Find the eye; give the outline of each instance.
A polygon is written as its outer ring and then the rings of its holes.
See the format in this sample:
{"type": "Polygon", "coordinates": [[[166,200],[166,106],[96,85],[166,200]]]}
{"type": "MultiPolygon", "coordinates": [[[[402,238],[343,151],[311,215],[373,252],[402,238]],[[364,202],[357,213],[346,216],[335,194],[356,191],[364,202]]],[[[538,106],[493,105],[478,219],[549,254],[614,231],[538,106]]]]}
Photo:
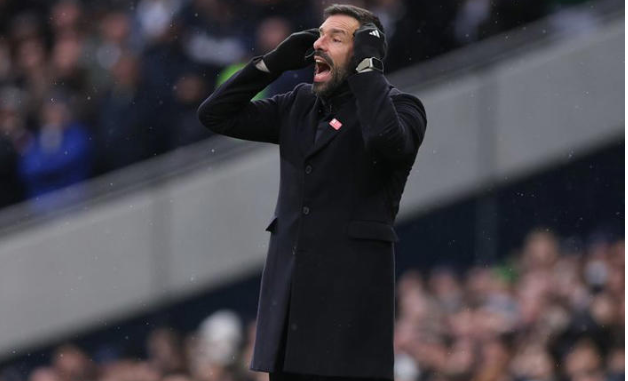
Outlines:
{"type": "Polygon", "coordinates": [[[335,39],[334,37],[333,42],[342,42],[340,39],[336,38],[335,39]]]}

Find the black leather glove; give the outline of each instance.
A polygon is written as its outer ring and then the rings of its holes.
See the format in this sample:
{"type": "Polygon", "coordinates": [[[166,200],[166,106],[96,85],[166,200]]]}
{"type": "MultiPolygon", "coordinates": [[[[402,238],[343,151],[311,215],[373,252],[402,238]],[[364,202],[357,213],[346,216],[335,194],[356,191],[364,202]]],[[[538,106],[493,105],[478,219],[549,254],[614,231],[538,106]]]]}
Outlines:
{"type": "Polygon", "coordinates": [[[376,58],[383,61],[387,52],[387,44],[385,34],[372,23],[367,23],[358,28],[354,33],[354,52],[352,62],[352,69],[354,70],[360,62],[366,58],[376,58]]]}
{"type": "Polygon", "coordinates": [[[278,75],[289,70],[297,70],[305,67],[314,62],[312,53],[313,51],[313,44],[319,37],[319,33],[318,29],[315,28],[294,33],[289,36],[274,49],[263,56],[263,60],[270,73],[278,75]]]}

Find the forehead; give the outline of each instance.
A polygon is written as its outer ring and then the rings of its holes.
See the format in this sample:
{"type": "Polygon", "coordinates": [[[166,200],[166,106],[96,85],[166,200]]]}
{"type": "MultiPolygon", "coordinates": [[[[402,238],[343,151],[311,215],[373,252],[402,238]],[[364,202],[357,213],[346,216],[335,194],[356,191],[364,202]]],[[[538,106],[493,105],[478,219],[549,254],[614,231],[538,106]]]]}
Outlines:
{"type": "Polygon", "coordinates": [[[321,31],[326,32],[334,29],[338,30],[342,30],[346,32],[350,35],[359,27],[359,22],[354,18],[350,16],[341,14],[332,15],[327,18],[319,28],[321,31]]]}

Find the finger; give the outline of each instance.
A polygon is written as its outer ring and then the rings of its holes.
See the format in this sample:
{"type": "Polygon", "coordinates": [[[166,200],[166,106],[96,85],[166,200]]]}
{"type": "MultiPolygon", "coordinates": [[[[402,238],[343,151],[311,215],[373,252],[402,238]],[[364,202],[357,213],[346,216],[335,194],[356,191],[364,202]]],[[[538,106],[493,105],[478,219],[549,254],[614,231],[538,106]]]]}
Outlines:
{"type": "Polygon", "coordinates": [[[313,47],[310,47],[306,52],[304,58],[306,62],[311,63],[314,61],[314,55],[315,51],[313,47]]]}
{"type": "Polygon", "coordinates": [[[319,30],[315,28],[313,28],[301,32],[303,36],[308,40],[306,41],[311,41],[312,43],[318,39],[320,34],[319,30]]]}
{"type": "Polygon", "coordinates": [[[354,31],[354,37],[357,32],[374,29],[378,30],[382,35],[384,33],[373,23],[369,23],[371,22],[364,24],[354,31]]]}
{"type": "Polygon", "coordinates": [[[312,28],[304,31],[304,32],[311,34],[314,36],[318,37],[320,33],[318,28],[312,28]]]}

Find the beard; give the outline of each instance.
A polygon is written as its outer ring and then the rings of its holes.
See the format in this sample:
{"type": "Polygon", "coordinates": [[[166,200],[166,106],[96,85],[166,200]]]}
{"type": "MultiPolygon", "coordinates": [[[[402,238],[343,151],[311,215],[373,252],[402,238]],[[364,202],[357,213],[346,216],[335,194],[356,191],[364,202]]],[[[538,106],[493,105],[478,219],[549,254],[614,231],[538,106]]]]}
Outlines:
{"type": "Polygon", "coordinates": [[[349,67],[352,59],[348,59],[345,65],[341,66],[336,66],[332,59],[324,52],[317,51],[314,56],[319,56],[325,60],[329,64],[331,71],[331,78],[325,82],[314,82],[312,89],[315,94],[320,97],[326,99],[330,98],[331,96],[350,75],[350,71],[349,67]]]}

